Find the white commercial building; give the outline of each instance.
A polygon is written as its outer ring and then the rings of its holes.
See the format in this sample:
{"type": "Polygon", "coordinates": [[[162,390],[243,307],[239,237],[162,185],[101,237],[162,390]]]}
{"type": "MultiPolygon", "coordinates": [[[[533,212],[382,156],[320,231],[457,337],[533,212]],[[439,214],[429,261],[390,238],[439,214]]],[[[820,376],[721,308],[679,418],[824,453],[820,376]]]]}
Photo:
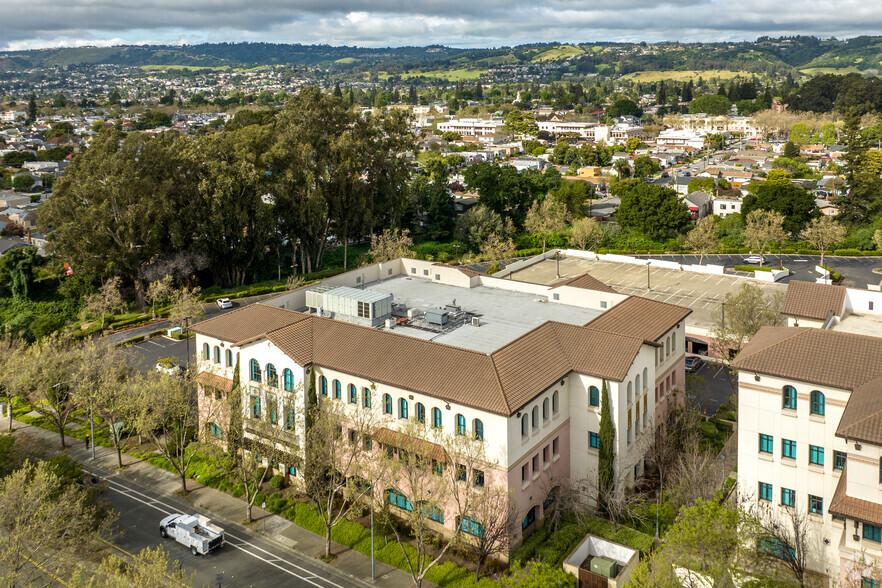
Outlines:
{"type": "Polygon", "coordinates": [[[505,122],[501,119],[491,119],[461,118],[439,123],[437,126],[438,131],[442,133],[450,131],[458,133],[464,136],[483,136],[501,133],[505,122]]]}

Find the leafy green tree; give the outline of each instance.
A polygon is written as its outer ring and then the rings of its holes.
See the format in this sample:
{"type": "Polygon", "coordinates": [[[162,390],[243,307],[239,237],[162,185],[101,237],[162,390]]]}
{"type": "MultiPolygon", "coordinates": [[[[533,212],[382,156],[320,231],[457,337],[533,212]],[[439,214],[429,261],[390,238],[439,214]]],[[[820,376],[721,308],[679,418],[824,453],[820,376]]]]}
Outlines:
{"type": "Polygon", "coordinates": [[[807,124],[802,122],[797,122],[791,128],[790,137],[789,141],[801,147],[803,145],[810,143],[812,137],[811,132],[807,124]]]}
{"type": "Polygon", "coordinates": [[[510,220],[506,223],[499,214],[483,205],[479,205],[471,208],[458,218],[454,235],[456,239],[465,243],[469,250],[477,252],[492,234],[503,238],[513,232],[513,227],[510,220]]]}
{"type": "Polygon", "coordinates": [[[534,202],[527,214],[525,224],[525,228],[529,233],[542,235],[542,249],[544,254],[547,239],[552,233],[563,231],[566,227],[570,219],[565,205],[552,198],[547,197],[540,203],[538,200],[534,202]]]}
{"type": "Polygon", "coordinates": [[[538,132],[538,126],[532,113],[526,113],[517,108],[513,108],[506,116],[503,129],[508,131],[516,135],[536,135],[538,132]]]}
{"type": "Polygon", "coordinates": [[[716,181],[712,178],[692,178],[687,187],[688,193],[699,191],[712,195],[716,195],[716,181]]]}
{"type": "Polygon", "coordinates": [[[34,278],[34,272],[38,259],[36,247],[19,247],[9,251],[0,258],[0,285],[9,290],[14,300],[22,300],[28,298],[29,290],[34,278]]]}
{"type": "Polygon", "coordinates": [[[785,144],[782,152],[782,156],[786,158],[794,158],[799,157],[800,153],[799,146],[791,140],[785,144]]]}
{"type": "Polygon", "coordinates": [[[835,201],[839,209],[838,219],[846,223],[859,224],[876,217],[882,208],[882,181],[868,163],[869,146],[860,129],[860,117],[852,111],[845,116],[843,134],[847,149],[842,158],[843,175],[847,188],[846,194],[835,201]]]}
{"type": "Polygon", "coordinates": [[[571,218],[576,219],[583,217],[585,213],[585,205],[588,200],[595,197],[595,191],[593,186],[590,182],[579,180],[564,180],[559,185],[552,193],[552,197],[556,200],[564,204],[568,213],[571,218]]]}
{"type": "Polygon", "coordinates": [[[812,219],[818,215],[813,195],[804,188],[788,183],[763,181],[753,191],[744,197],[741,212],[748,217],[753,210],[775,211],[784,216],[783,228],[787,233],[795,234],[801,231],[812,219]]]}
{"type": "Polygon", "coordinates": [[[553,163],[562,164],[564,163],[567,153],[570,148],[569,142],[564,138],[560,138],[555,144],[550,158],[553,163]]]}
{"type": "Polygon", "coordinates": [[[847,234],[847,229],[837,222],[831,217],[823,215],[814,219],[803,232],[802,237],[809,242],[812,246],[820,251],[820,265],[824,266],[824,256],[827,249],[833,247],[844,239],[847,234]]]}
{"type": "Polygon", "coordinates": [[[641,117],[643,113],[639,106],[634,101],[627,99],[619,99],[612,104],[606,111],[607,116],[614,118],[625,116],[630,116],[641,117]]]}
{"type": "Polygon", "coordinates": [[[615,186],[615,191],[621,200],[616,216],[617,221],[622,228],[636,230],[653,239],[670,238],[686,230],[692,223],[691,215],[686,204],[680,200],[674,190],[655,184],[648,184],[632,180],[619,180],[615,186]]]}
{"type": "Polygon", "coordinates": [[[640,155],[634,159],[633,164],[634,178],[643,179],[650,177],[659,170],[659,164],[658,160],[652,158],[647,155],[640,155]]]}
{"type": "Polygon", "coordinates": [[[706,113],[712,115],[724,115],[730,111],[731,103],[727,97],[716,94],[704,94],[694,99],[689,105],[689,113],[706,113]]]}
{"type": "Polygon", "coordinates": [[[13,178],[13,188],[17,191],[22,191],[22,192],[30,190],[33,186],[35,181],[33,176],[29,174],[25,173],[20,173],[13,178]]]}
{"type": "Polygon", "coordinates": [[[826,123],[821,126],[820,133],[820,139],[822,143],[828,147],[835,144],[837,135],[835,123],[826,123]]]}
{"type": "Polygon", "coordinates": [[[702,501],[681,510],[674,524],[669,529],[664,538],[664,548],[674,555],[676,564],[698,572],[710,578],[715,586],[729,585],[733,575],[738,571],[737,557],[741,541],[739,526],[742,517],[738,509],[725,502],[721,503],[715,500],[702,501]]]}
{"type": "MultiPolygon", "coordinates": [[[[614,460],[615,456],[615,428],[612,420],[606,380],[602,382],[601,399],[601,409],[599,434],[598,479],[597,485],[599,503],[605,497],[610,496],[614,490],[615,478],[614,460]]],[[[599,506],[603,511],[607,505],[600,503],[599,506]]]]}

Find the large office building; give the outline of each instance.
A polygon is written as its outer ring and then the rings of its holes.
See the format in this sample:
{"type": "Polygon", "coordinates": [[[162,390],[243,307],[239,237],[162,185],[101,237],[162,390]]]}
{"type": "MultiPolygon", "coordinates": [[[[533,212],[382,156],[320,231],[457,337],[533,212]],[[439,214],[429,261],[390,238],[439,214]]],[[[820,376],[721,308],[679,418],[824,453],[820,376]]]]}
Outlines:
{"type": "MultiPolygon", "coordinates": [[[[605,384],[615,429],[615,463],[620,481],[631,485],[643,475],[645,453],[655,427],[663,423],[684,382],[685,308],[619,293],[588,275],[546,286],[491,276],[466,269],[412,259],[399,259],[364,267],[204,321],[194,327],[200,358],[201,402],[234,389],[241,390],[243,409],[258,417],[262,407],[277,406],[285,391],[302,390],[314,373],[320,402],[338,402],[354,410],[374,410],[383,421],[383,438],[391,439],[413,418],[433,427],[484,440],[489,471],[481,479],[494,480],[511,491],[523,538],[542,522],[557,480],[596,478],[602,393],[605,384]],[[232,381],[238,364],[239,387],[232,381]]],[[[277,426],[298,437],[300,424],[279,417],[277,426]]],[[[297,479],[296,464],[272,464],[281,472],[297,479]]],[[[204,411],[201,427],[211,430],[215,416],[204,411]]],[[[441,517],[440,525],[453,530],[453,516],[441,517]]]]}

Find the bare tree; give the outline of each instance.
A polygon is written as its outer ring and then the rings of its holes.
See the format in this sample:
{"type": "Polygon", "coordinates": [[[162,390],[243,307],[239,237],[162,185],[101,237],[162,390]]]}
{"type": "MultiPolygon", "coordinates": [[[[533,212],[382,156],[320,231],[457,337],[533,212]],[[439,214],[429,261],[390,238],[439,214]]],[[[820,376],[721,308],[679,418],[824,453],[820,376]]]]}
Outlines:
{"type": "Polygon", "coordinates": [[[720,488],[723,480],[723,464],[715,453],[703,447],[698,434],[694,434],[683,441],[681,450],[670,471],[668,489],[671,502],[677,508],[683,505],[690,505],[700,500],[710,500],[720,488]]]}
{"type": "MultiPolygon", "coordinates": [[[[384,460],[372,459],[375,452],[373,439],[378,427],[376,414],[362,395],[361,402],[348,407],[340,400],[328,400],[307,409],[303,465],[302,469],[304,494],[316,509],[325,527],[325,558],[331,558],[331,530],[346,517],[358,500],[371,491],[384,460]],[[349,484],[349,480],[356,480],[355,484],[349,484]]],[[[375,396],[375,389],[369,389],[370,396],[375,396]]]]}
{"type": "Polygon", "coordinates": [[[172,292],[170,300],[171,302],[171,307],[169,311],[169,320],[175,325],[182,326],[185,319],[190,319],[191,322],[198,322],[204,315],[204,311],[202,303],[199,298],[200,290],[198,287],[192,288],[182,287],[172,292]]]}
{"type": "Polygon", "coordinates": [[[193,585],[196,572],[187,572],[183,567],[172,562],[167,551],[163,547],[159,546],[154,548],[146,547],[136,554],[129,560],[124,560],[114,554],[106,557],[96,569],[77,569],[66,583],[69,588],[93,588],[97,583],[106,588],[128,588],[135,586],[142,588],[167,588],[193,585]]]}
{"type": "Polygon", "coordinates": [[[378,263],[412,255],[411,247],[413,246],[413,241],[408,230],[399,231],[399,229],[385,229],[381,235],[372,235],[371,240],[371,247],[369,251],[369,256],[374,263],[378,263]]]}
{"type": "Polygon", "coordinates": [[[789,507],[783,506],[778,509],[749,497],[744,497],[742,508],[746,514],[746,523],[741,528],[750,535],[755,549],[752,555],[758,569],[769,570],[775,567],[772,563],[784,566],[795,578],[801,587],[806,585],[806,575],[809,552],[813,543],[810,536],[810,526],[805,509],[799,507],[797,503],[789,507]]]}
{"type": "Polygon", "coordinates": [[[698,221],[696,225],[686,236],[684,243],[686,247],[700,254],[699,266],[703,261],[703,257],[714,250],[719,246],[719,239],[716,235],[714,227],[714,216],[706,216],[698,221]]]}
{"type": "Polygon", "coordinates": [[[566,227],[570,217],[565,205],[555,200],[554,198],[547,197],[540,203],[537,199],[533,204],[527,213],[525,223],[525,229],[530,233],[542,235],[542,248],[545,253],[547,239],[550,235],[556,232],[563,231],[566,227]]]}
{"type": "Polygon", "coordinates": [[[146,299],[151,305],[152,316],[156,319],[156,304],[162,304],[170,300],[174,291],[173,283],[173,279],[171,275],[165,275],[162,279],[156,280],[149,283],[146,293],[146,299]]]}
{"type": "MultiPolygon", "coordinates": [[[[783,228],[784,216],[777,212],[758,209],[752,211],[747,215],[745,228],[743,232],[743,237],[750,248],[757,251],[762,257],[771,243],[779,242],[785,239],[786,235],[783,228]]],[[[760,266],[764,263],[761,259],[760,266]]]]}
{"type": "Polygon", "coordinates": [[[59,433],[62,448],[66,448],[65,427],[72,421],[76,406],[73,400],[72,390],[73,386],[72,375],[78,364],[78,354],[76,349],[72,348],[69,341],[57,335],[51,335],[31,345],[23,356],[24,362],[18,368],[21,374],[19,384],[22,390],[35,410],[56,427],[59,433]]]}
{"type": "Polygon", "coordinates": [[[820,265],[824,266],[824,256],[827,249],[833,247],[844,239],[847,233],[846,228],[834,220],[829,216],[822,216],[812,220],[811,224],[803,231],[803,237],[817,249],[820,251],[820,265]]]}
{"type": "MultiPolygon", "coordinates": [[[[170,375],[155,371],[149,371],[127,380],[129,404],[128,411],[135,429],[150,441],[156,452],[163,456],[179,475],[181,482],[181,494],[187,494],[187,475],[191,462],[197,451],[195,440],[199,411],[195,396],[195,385],[192,371],[187,371],[170,375]]],[[[213,420],[211,415],[202,414],[208,421],[213,420]]]]}
{"type": "Polygon", "coordinates": [[[783,293],[777,292],[765,297],[762,288],[754,284],[744,283],[736,294],[727,293],[725,300],[714,314],[714,324],[711,330],[713,348],[724,360],[739,352],[747,341],[763,326],[773,326],[780,325],[782,321],[780,311],[783,300],[783,293]]]}
{"type": "Polygon", "coordinates": [[[587,245],[591,245],[591,250],[597,253],[597,249],[605,236],[602,227],[598,221],[590,217],[584,217],[574,221],[572,227],[572,232],[571,237],[573,244],[577,245],[579,249],[585,250],[587,245]]]}
{"type": "Polygon", "coordinates": [[[514,254],[515,248],[513,241],[509,238],[502,238],[493,232],[481,246],[481,256],[487,260],[502,260],[510,258],[514,254]]]}
{"type": "Polygon", "coordinates": [[[499,486],[477,489],[470,501],[469,516],[481,526],[482,533],[472,535],[466,544],[467,548],[474,556],[477,564],[475,572],[475,581],[479,581],[482,568],[488,560],[505,552],[515,536],[516,528],[515,506],[510,492],[499,486]]]}
{"type": "Polygon", "coordinates": [[[83,312],[88,315],[101,315],[101,329],[103,330],[105,323],[106,314],[124,311],[126,306],[120,290],[121,279],[118,277],[112,277],[103,284],[97,293],[87,296],[84,302],[83,312]]]}

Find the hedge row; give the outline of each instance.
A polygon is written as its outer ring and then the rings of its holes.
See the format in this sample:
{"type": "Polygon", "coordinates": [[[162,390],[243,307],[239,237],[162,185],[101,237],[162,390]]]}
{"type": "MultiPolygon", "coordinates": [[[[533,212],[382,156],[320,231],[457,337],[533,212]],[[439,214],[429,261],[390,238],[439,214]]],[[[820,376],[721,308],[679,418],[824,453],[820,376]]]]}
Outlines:
{"type": "Polygon", "coordinates": [[[741,265],[737,265],[732,268],[736,271],[739,271],[752,273],[755,271],[761,271],[770,272],[777,268],[766,266],[741,265]]]}

